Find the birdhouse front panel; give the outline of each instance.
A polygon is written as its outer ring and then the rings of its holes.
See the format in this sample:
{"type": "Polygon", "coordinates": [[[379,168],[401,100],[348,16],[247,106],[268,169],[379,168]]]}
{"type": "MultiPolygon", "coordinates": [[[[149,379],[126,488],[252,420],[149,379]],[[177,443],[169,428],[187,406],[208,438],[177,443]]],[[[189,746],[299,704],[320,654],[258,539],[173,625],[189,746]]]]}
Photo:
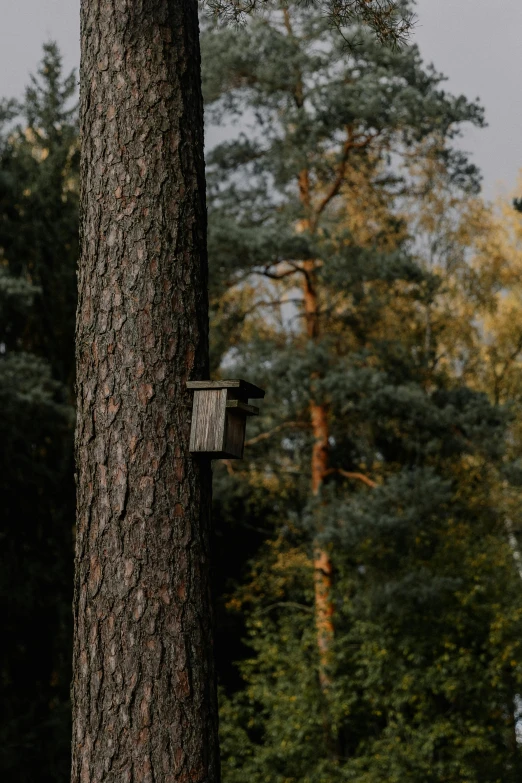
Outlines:
{"type": "Polygon", "coordinates": [[[208,389],[206,390],[199,390],[194,393],[190,447],[190,451],[203,453],[220,454],[224,451],[225,439],[226,413],[227,389],[208,389]]]}

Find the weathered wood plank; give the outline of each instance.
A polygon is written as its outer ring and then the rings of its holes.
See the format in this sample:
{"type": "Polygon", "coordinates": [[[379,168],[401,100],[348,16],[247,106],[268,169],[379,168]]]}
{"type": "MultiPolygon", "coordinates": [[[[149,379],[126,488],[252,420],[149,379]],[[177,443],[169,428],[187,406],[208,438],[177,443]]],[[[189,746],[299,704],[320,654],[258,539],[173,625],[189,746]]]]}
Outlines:
{"type": "Polygon", "coordinates": [[[202,452],[207,453],[222,452],[224,447],[226,405],[227,389],[212,389],[200,390],[194,395],[190,442],[189,448],[191,452],[202,452]]]}

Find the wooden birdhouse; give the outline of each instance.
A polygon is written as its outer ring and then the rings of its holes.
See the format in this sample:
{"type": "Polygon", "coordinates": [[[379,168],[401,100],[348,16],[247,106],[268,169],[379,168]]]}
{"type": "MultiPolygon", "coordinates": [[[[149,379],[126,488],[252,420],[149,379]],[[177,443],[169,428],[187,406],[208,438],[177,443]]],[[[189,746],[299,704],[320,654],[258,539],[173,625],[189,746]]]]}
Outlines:
{"type": "Polygon", "coordinates": [[[263,399],[265,392],[254,385],[243,380],[230,380],[226,381],[191,381],[187,383],[187,388],[194,391],[190,440],[190,451],[194,453],[206,454],[213,458],[224,458],[241,459],[243,455],[247,416],[258,415],[260,409],[248,403],[248,399],[263,399]]]}

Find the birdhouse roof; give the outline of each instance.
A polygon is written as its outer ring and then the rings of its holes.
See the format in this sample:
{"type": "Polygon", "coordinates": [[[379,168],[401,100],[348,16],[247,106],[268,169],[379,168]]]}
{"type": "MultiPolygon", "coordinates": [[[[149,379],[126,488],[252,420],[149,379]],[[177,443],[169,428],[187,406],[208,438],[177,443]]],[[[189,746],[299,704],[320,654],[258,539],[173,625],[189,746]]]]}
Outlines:
{"type": "Polygon", "coordinates": [[[236,380],[204,381],[191,381],[187,382],[187,388],[194,390],[219,389],[238,389],[248,399],[262,399],[265,395],[265,391],[251,383],[241,379],[236,380]]]}

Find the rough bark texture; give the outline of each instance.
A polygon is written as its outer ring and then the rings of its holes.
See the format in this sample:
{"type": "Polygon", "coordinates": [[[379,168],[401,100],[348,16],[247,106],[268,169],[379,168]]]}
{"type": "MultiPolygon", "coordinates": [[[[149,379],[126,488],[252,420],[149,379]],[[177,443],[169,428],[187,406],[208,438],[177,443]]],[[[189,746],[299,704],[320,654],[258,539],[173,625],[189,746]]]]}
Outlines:
{"type": "Polygon", "coordinates": [[[73,701],[73,783],[173,783],[177,781],[216,783],[219,779],[216,705],[209,586],[210,464],[189,454],[191,395],[185,388],[185,380],[208,378],[207,316],[203,132],[197,9],[196,0],[81,0],[82,243],[77,334],[78,415],[77,438],[78,504],[73,701]]]}

